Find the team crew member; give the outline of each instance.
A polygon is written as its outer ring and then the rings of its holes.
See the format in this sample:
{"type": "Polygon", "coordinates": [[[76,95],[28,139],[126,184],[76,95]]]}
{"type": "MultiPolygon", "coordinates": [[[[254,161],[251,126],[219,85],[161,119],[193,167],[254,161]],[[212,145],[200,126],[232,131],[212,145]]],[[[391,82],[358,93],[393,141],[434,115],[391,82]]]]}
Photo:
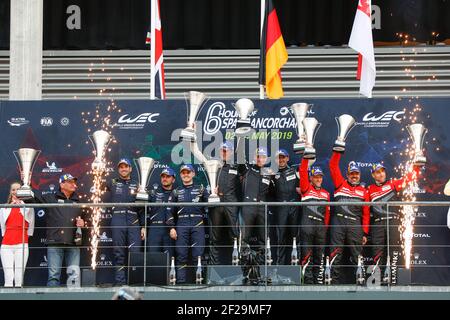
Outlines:
{"type": "MultiPolygon", "coordinates": [[[[386,206],[371,206],[371,225],[370,232],[372,244],[373,258],[374,264],[380,267],[383,276],[385,276],[384,272],[387,259],[387,239],[389,236],[391,275],[391,284],[397,284],[397,271],[401,253],[399,224],[400,226],[399,207],[390,207],[388,212],[386,206]],[[389,222],[389,231],[388,228],[388,220],[389,222]]],[[[375,183],[369,186],[368,191],[371,202],[401,201],[399,194],[408,183],[417,178],[420,173],[420,166],[414,166],[412,171],[407,174],[404,178],[387,180],[386,174],[386,170],[383,164],[379,163],[372,166],[371,171],[375,183]]],[[[390,278],[386,275],[388,277],[383,277],[383,282],[387,283],[390,278]]]]}
{"type": "MultiPolygon", "coordinates": [[[[269,170],[263,166],[265,166],[267,159],[267,152],[265,148],[257,148],[255,155],[255,164],[245,164],[243,171],[243,182],[242,180],[243,198],[243,202],[263,202],[267,201],[270,189],[272,177],[269,170]]],[[[251,242],[259,247],[259,249],[263,249],[265,241],[265,210],[264,206],[244,206],[242,209],[242,216],[244,223],[242,227],[242,239],[245,244],[251,244],[251,242]],[[256,241],[251,241],[253,233],[256,241]]]]}
{"type": "MultiPolygon", "coordinates": [[[[112,207],[112,216],[111,223],[113,244],[114,260],[116,269],[115,274],[115,285],[122,285],[126,283],[126,267],[128,264],[128,258],[129,252],[139,252],[141,249],[141,242],[145,237],[145,228],[141,228],[144,224],[144,215],[139,213],[142,211],[135,207],[112,207]]],[[[118,172],[118,176],[107,183],[106,188],[107,195],[109,202],[118,203],[134,203],[136,198],[137,183],[131,179],[132,166],[130,160],[123,158],[117,163],[118,172]]]]}
{"type": "MultiPolygon", "coordinates": [[[[341,206],[336,206],[332,221],[331,234],[331,245],[330,262],[332,265],[332,280],[338,283],[342,260],[344,245],[348,245],[350,250],[350,263],[357,266],[358,258],[362,253],[362,245],[366,244],[369,231],[370,215],[369,207],[365,206],[356,206],[343,205],[341,206]]],[[[339,165],[341,157],[341,153],[333,150],[333,154],[330,160],[330,170],[333,183],[335,188],[334,195],[335,202],[369,202],[368,190],[360,183],[360,167],[353,161],[349,163],[347,171],[347,179],[343,178],[339,165]]]]}
{"type": "MultiPolygon", "coordinates": [[[[330,207],[325,205],[319,206],[307,206],[303,207],[303,212],[301,222],[300,236],[301,240],[301,264],[304,271],[304,283],[309,284],[323,284],[323,267],[324,249],[326,241],[326,233],[330,218],[330,207]]],[[[302,202],[330,202],[330,194],[326,190],[322,188],[323,178],[323,170],[319,167],[311,167],[310,173],[308,178],[308,159],[303,159],[299,170],[300,174],[300,189],[302,198],[302,202]]]]}
{"type": "MultiPolygon", "coordinates": [[[[238,237],[238,207],[234,206],[232,207],[224,205],[211,208],[208,215],[211,225],[210,242],[211,240],[210,255],[212,264],[231,264],[231,247],[233,243],[233,239],[238,237]]],[[[218,174],[218,188],[217,192],[220,198],[221,203],[232,202],[238,202],[240,199],[241,186],[238,165],[231,163],[234,148],[232,142],[224,142],[221,147],[221,151],[220,155],[223,162],[223,165],[218,174]]]]}
{"type": "MultiPolygon", "coordinates": [[[[169,215],[168,224],[174,226],[170,231],[170,237],[176,241],[176,257],[178,269],[177,274],[177,283],[184,284],[187,280],[187,273],[186,268],[189,262],[189,248],[191,248],[191,265],[194,265],[194,260],[204,255],[205,243],[205,235],[204,224],[205,208],[197,206],[190,206],[181,208],[173,207],[168,207],[168,214],[169,215]]],[[[173,190],[168,200],[169,203],[186,202],[207,202],[209,194],[203,185],[195,185],[193,179],[195,175],[195,170],[191,164],[181,165],[180,172],[181,179],[183,185],[173,190]]]]}
{"type": "MultiPolygon", "coordinates": [[[[33,208],[0,208],[0,221],[2,236],[3,237],[0,252],[3,270],[4,272],[5,287],[21,287],[23,282],[24,269],[27,263],[29,253],[28,244],[28,237],[33,235],[35,217],[33,208]]],[[[19,205],[25,203],[16,197],[16,193],[21,184],[17,182],[11,184],[9,197],[7,203],[19,205]]]]}
{"type": "MultiPolygon", "coordinates": [[[[174,256],[174,242],[170,239],[169,232],[170,227],[167,220],[170,218],[167,213],[167,207],[151,207],[148,217],[148,225],[147,244],[149,252],[167,252],[170,258],[174,256]]],[[[160,176],[161,181],[160,185],[155,185],[155,188],[150,193],[150,201],[153,203],[167,203],[170,195],[174,189],[175,175],[175,171],[170,168],[162,169],[160,176]]]]}
{"type": "MultiPolygon", "coordinates": [[[[52,287],[59,286],[60,282],[62,265],[64,260],[67,266],[79,267],[80,263],[80,250],[75,244],[75,236],[77,227],[85,227],[84,214],[82,208],[76,207],[53,207],[45,209],[46,213],[46,236],[48,267],[48,277],[47,286],[52,287]]],[[[61,175],[59,182],[59,190],[54,193],[44,194],[38,191],[33,191],[34,195],[33,199],[23,200],[27,202],[68,204],[79,203],[79,197],[76,191],[78,187],[77,182],[77,178],[68,173],[61,175]]]]}
{"type": "MultiPolygon", "coordinates": [[[[293,206],[275,206],[275,221],[277,233],[278,245],[277,264],[285,265],[291,263],[292,242],[294,237],[298,240],[299,207],[293,206]]],[[[297,189],[299,185],[299,179],[297,167],[292,167],[288,165],[289,159],[289,153],[284,149],[280,149],[276,154],[276,159],[279,169],[274,177],[273,182],[275,201],[280,202],[298,202],[300,199],[297,189]]]]}

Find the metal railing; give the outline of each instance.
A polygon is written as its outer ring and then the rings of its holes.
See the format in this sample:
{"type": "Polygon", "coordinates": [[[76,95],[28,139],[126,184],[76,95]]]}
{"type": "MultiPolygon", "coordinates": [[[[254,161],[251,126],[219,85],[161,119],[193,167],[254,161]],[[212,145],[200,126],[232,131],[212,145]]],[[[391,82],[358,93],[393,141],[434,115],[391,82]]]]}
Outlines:
{"type": "MultiPolygon", "coordinates": [[[[259,269],[263,268],[264,272],[261,272],[261,280],[259,284],[267,286],[271,284],[270,273],[275,268],[298,268],[302,273],[302,264],[295,266],[271,266],[267,255],[266,240],[271,234],[271,229],[282,227],[298,227],[301,239],[302,228],[312,226],[299,224],[278,225],[271,223],[269,216],[277,215],[276,208],[283,207],[328,206],[332,207],[341,206],[374,206],[386,208],[386,215],[392,214],[389,208],[406,206],[417,207],[450,207],[450,201],[438,201],[430,202],[424,201],[410,202],[395,201],[391,202],[234,202],[212,203],[99,203],[75,203],[71,204],[55,203],[43,204],[39,203],[27,204],[2,204],[0,208],[70,208],[91,209],[95,207],[106,208],[119,207],[143,209],[145,225],[133,225],[100,226],[101,232],[111,230],[115,228],[145,228],[147,234],[159,226],[148,225],[149,208],[196,207],[209,208],[229,206],[241,208],[246,207],[264,207],[264,224],[245,225],[248,227],[264,227],[264,239],[258,239],[260,243],[249,247],[263,250],[259,253],[264,255],[264,262],[259,265],[259,269]]],[[[134,245],[138,252],[143,253],[143,264],[130,266],[128,263],[124,268],[143,268],[143,286],[149,285],[146,280],[146,268],[165,268],[169,271],[168,265],[150,265],[147,261],[147,253],[151,248],[145,238],[143,245],[134,245]]],[[[22,240],[22,277],[26,270],[42,269],[47,267],[33,266],[26,267],[25,250],[25,244],[22,240]]],[[[76,229],[75,225],[71,227],[44,227],[36,226],[34,230],[65,229],[76,229]]],[[[203,252],[202,263],[202,275],[206,274],[205,269],[215,267],[204,260],[206,256],[203,252]]],[[[118,248],[129,249],[130,245],[126,243],[123,247],[115,246],[104,246],[99,242],[99,250],[107,248],[113,249],[118,248]]],[[[450,247],[450,244],[414,245],[416,247],[430,247],[434,248],[443,247],[450,247]]],[[[288,245],[279,242],[271,242],[271,249],[277,250],[288,245]]],[[[425,225],[415,224],[414,227],[441,228],[447,228],[447,225],[425,225]]],[[[112,271],[117,267],[113,265],[101,266],[96,266],[96,270],[108,270],[112,271]]],[[[35,250],[42,250],[48,246],[29,246],[30,258],[35,250]]],[[[312,247],[323,247],[324,251],[332,247],[328,241],[324,244],[313,244],[312,247]]],[[[391,244],[389,237],[391,233],[387,232],[386,246],[388,257],[390,253],[391,244]]],[[[427,268],[448,268],[450,273],[450,266],[444,265],[426,265],[427,268]]],[[[231,240],[229,244],[214,245],[219,248],[233,248],[231,240]]],[[[334,221],[332,216],[333,223],[329,226],[328,232],[334,228],[341,226],[334,221]]],[[[91,249],[91,245],[73,246],[73,247],[85,250],[91,249]]],[[[354,245],[343,243],[339,247],[351,249],[354,245]]],[[[300,259],[303,246],[301,240],[298,244],[300,259]]],[[[239,250],[240,258],[243,253],[243,246],[240,240],[239,250]]],[[[386,219],[386,230],[390,229],[390,220],[386,219]]],[[[241,263],[237,268],[244,270],[246,266],[241,263]]],[[[228,228],[231,225],[221,225],[213,227],[228,228]]],[[[202,281],[201,286],[208,284],[208,280],[202,281]]],[[[92,225],[88,225],[88,230],[92,233],[92,225]]],[[[89,268],[89,265],[81,265],[77,267],[89,268]]],[[[332,267],[344,267],[348,266],[343,264],[332,267]]],[[[178,245],[174,243],[170,245],[176,249],[178,245]]],[[[312,227],[323,228],[323,225],[316,225],[312,227]]],[[[204,251],[211,245],[205,244],[204,251]]],[[[23,220],[23,231],[25,231],[25,224],[23,220]]],[[[423,266],[417,265],[413,268],[420,268],[423,266]]],[[[353,226],[362,227],[361,223],[353,226]]],[[[194,245],[187,245],[186,250],[194,245]]],[[[76,287],[81,283],[79,278],[76,287]]],[[[389,282],[385,288],[390,288],[389,282]]],[[[370,248],[374,244],[365,246],[370,248]]],[[[188,266],[195,268],[195,264],[188,266]]],[[[354,269],[354,264],[349,266],[354,269]]],[[[212,225],[204,225],[208,228],[212,225]]],[[[165,226],[169,229],[173,226],[165,226]]],[[[177,272],[180,266],[177,264],[177,272]]],[[[172,288],[179,288],[179,285],[172,288]]],[[[301,277],[300,284],[303,281],[301,277]]],[[[229,266],[235,268],[237,266],[229,266]]],[[[226,268],[227,266],[220,266],[226,268]]]]}

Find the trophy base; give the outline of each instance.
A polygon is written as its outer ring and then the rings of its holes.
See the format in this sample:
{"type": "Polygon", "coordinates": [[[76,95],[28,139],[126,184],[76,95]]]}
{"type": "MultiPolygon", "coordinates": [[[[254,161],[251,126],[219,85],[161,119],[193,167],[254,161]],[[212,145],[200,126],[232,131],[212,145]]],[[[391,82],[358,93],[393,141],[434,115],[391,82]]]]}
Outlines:
{"type": "Polygon", "coordinates": [[[196,135],[194,130],[190,129],[183,129],[181,132],[180,137],[180,141],[196,142],[196,135]]]}
{"type": "Polygon", "coordinates": [[[136,198],[136,202],[148,202],[149,199],[149,195],[146,193],[137,193],[136,198]]]}
{"type": "Polygon", "coordinates": [[[312,159],[316,158],[316,152],[315,148],[306,148],[305,147],[304,152],[303,158],[308,159],[312,159]]]}
{"type": "Polygon", "coordinates": [[[301,142],[295,142],[293,146],[293,150],[295,154],[303,154],[305,150],[305,143],[301,142]]]}
{"type": "Polygon", "coordinates": [[[94,160],[94,161],[91,166],[92,170],[95,171],[99,172],[101,171],[105,171],[106,167],[105,163],[104,163],[100,161],[94,160]]]}
{"type": "Polygon", "coordinates": [[[235,132],[236,136],[243,137],[248,136],[252,130],[252,128],[250,124],[250,119],[247,119],[243,120],[241,119],[237,121],[236,129],[235,132]]]}
{"type": "Polygon", "coordinates": [[[425,165],[427,161],[425,156],[420,155],[416,155],[414,158],[414,165],[419,166],[423,166],[425,165]]]}
{"type": "Polygon", "coordinates": [[[338,140],[336,140],[334,145],[333,150],[340,152],[344,152],[345,150],[345,146],[346,146],[345,142],[338,140]]]}
{"type": "Polygon", "coordinates": [[[215,195],[211,194],[208,199],[208,203],[220,203],[220,199],[218,195],[215,195]]]}
{"type": "Polygon", "coordinates": [[[34,198],[34,194],[31,188],[23,188],[23,187],[18,189],[16,194],[19,199],[29,199],[34,198]]]}

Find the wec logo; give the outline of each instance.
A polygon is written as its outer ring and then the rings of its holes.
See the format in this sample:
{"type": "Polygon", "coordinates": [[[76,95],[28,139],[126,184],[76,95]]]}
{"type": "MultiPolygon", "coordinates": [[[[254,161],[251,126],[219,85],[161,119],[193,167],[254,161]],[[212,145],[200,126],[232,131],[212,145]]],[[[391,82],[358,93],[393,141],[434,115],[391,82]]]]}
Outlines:
{"type": "Polygon", "coordinates": [[[156,123],[157,121],[156,117],[159,117],[160,113],[143,113],[135,117],[131,117],[129,114],[125,114],[121,116],[118,120],[117,125],[120,129],[143,129],[146,123],[156,123]]]}
{"type": "Polygon", "coordinates": [[[362,123],[358,123],[363,126],[366,127],[388,127],[393,119],[394,120],[398,122],[402,121],[403,115],[406,113],[403,111],[389,111],[380,115],[376,115],[372,112],[371,112],[367,114],[363,117],[362,123]]]}
{"type": "Polygon", "coordinates": [[[155,123],[157,119],[153,119],[161,115],[158,113],[153,114],[151,113],[144,113],[134,118],[129,117],[128,113],[124,115],[119,118],[118,123],[121,124],[145,123],[147,122],[151,123],[155,123]]]}
{"type": "Polygon", "coordinates": [[[389,111],[387,112],[386,112],[380,116],[374,116],[372,112],[365,115],[363,119],[364,122],[370,121],[371,122],[386,121],[390,121],[393,119],[397,121],[401,121],[402,117],[401,116],[406,112],[402,111],[389,111]]]}

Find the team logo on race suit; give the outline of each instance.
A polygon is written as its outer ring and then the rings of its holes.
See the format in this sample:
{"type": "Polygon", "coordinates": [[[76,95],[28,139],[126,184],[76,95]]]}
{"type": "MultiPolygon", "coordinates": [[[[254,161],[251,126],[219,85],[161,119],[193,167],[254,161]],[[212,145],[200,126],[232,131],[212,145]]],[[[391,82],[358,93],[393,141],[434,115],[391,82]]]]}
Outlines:
{"type": "Polygon", "coordinates": [[[49,163],[47,160],[46,162],[46,168],[45,168],[41,171],[44,173],[61,173],[63,171],[62,168],[58,168],[55,162],[49,163]]]}
{"type": "Polygon", "coordinates": [[[7,122],[10,126],[15,127],[19,127],[24,125],[29,124],[29,120],[23,117],[13,117],[9,119],[11,120],[7,120],[7,122]]]}
{"type": "Polygon", "coordinates": [[[38,211],[37,212],[36,214],[38,218],[40,218],[44,217],[45,213],[46,212],[42,209],[38,211]]]}
{"type": "Polygon", "coordinates": [[[56,186],[54,184],[50,184],[49,187],[49,189],[45,191],[42,192],[43,195],[49,194],[53,194],[55,191],[56,186]]]}
{"type": "MultiPolygon", "coordinates": [[[[209,106],[204,120],[203,129],[204,133],[208,135],[213,135],[220,131],[220,130],[235,129],[238,118],[239,120],[239,115],[234,108],[227,108],[224,102],[214,102],[209,106]]],[[[257,110],[253,111],[249,116],[251,120],[251,126],[255,129],[296,129],[296,122],[294,118],[287,115],[289,111],[286,111],[287,107],[285,107],[280,109],[280,116],[276,117],[255,117],[257,110]]]]}
{"type": "Polygon", "coordinates": [[[142,113],[136,116],[134,115],[126,114],[122,115],[118,120],[116,126],[120,129],[143,129],[146,124],[148,123],[152,123],[152,124],[157,122],[157,119],[160,115],[160,113],[142,113]]]}
{"type": "Polygon", "coordinates": [[[50,117],[42,117],[40,121],[41,126],[48,127],[53,125],[53,119],[50,117]]]}
{"type": "Polygon", "coordinates": [[[40,267],[48,267],[48,265],[47,256],[45,255],[44,254],[43,259],[40,263],[40,267]]]}
{"type": "Polygon", "coordinates": [[[404,111],[389,111],[379,115],[381,114],[376,114],[372,112],[368,113],[363,117],[362,122],[358,123],[358,125],[362,125],[365,127],[375,127],[384,128],[389,127],[393,120],[397,122],[399,122],[403,119],[404,111]]]}

